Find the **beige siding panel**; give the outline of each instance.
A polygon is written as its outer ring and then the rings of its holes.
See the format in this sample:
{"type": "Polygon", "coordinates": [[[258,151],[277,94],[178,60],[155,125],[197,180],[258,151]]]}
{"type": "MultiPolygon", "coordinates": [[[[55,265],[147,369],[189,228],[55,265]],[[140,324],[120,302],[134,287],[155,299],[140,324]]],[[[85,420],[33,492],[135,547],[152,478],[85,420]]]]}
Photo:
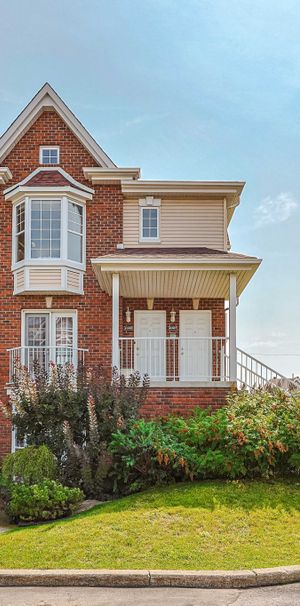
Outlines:
{"type": "Polygon", "coordinates": [[[75,270],[67,270],[67,290],[78,292],[81,290],[81,287],[80,272],[79,272],[75,270]]]}
{"type": "Polygon", "coordinates": [[[151,244],[139,242],[139,205],[138,200],[133,200],[124,202],[124,228],[123,239],[124,245],[128,247],[144,246],[179,247],[192,246],[215,248],[213,249],[224,250],[225,235],[224,232],[224,200],[162,200],[160,211],[160,242],[151,244]]]}
{"type": "Polygon", "coordinates": [[[15,272],[15,277],[14,275],[15,280],[14,284],[15,288],[15,291],[18,292],[23,291],[25,286],[25,274],[24,269],[18,270],[20,271],[15,272]]]}
{"type": "Polygon", "coordinates": [[[184,297],[189,298],[227,298],[229,281],[227,272],[219,271],[174,271],[156,272],[134,272],[127,274],[120,274],[122,296],[129,297],[180,298],[184,297]]]}
{"type": "Polygon", "coordinates": [[[39,269],[29,269],[29,289],[40,290],[53,289],[61,290],[61,269],[57,268],[54,269],[50,268],[43,268],[39,269]]]}

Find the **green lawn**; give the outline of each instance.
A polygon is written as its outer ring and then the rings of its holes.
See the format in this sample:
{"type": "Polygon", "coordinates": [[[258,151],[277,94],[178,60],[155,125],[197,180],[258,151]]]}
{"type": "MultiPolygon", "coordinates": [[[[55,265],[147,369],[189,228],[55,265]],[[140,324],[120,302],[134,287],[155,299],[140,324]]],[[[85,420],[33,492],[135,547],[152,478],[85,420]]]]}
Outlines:
{"type": "Polygon", "coordinates": [[[300,564],[300,483],[228,482],[219,482],[190,484],[179,484],[151,490],[99,506],[91,511],[63,521],[15,530],[0,536],[0,568],[92,568],[228,569],[300,564]]]}

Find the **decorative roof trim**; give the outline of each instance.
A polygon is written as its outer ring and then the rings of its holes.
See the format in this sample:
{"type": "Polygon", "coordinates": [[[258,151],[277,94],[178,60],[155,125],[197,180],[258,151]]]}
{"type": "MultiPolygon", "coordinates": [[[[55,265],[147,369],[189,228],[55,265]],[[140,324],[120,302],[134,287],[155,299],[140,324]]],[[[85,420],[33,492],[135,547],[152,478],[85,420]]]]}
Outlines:
{"type": "Polygon", "coordinates": [[[199,195],[200,194],[217,194],[221,196],[228,195],[235,196],[239,196],[244,188],[245,182],[222,182],[186,181],[157,181],[153,180],[149,181],[142,180],[136,181],[122,180],[122,190],[124,194],[136,195],[158,193],[187,193],[199,195]]]}
{"type": "Polygon", "coordinates": [[[185,268],[193,268],[198,269],[201,267],[209,267],[215,269],[223,269],[227,267],[231,272],[235,269],[240,269],[241,266],[251,269],[256,266],[259,266],[262,260],[254,257],[246,257],[242,259],[232,258],[218,258],[214,257],[213,259],[201,258],[196,259],[191,257],[179,258],[174,255],[174,257],[165,259],[161,258],[115,257],[101,257],[91,259],[91,264],[101,266],[101,271],[112,271],[116,266],[121,271],[126,271],[129,266],[141,268],[145,269],[150,267],[151,269],[162,270],[176,266],[180,269],[185,268]]]}
{"type": "Polygon", "coordinates": [[[93,138],[64,102],[50,85],[48,82],[43,86],[0,138],[0,162],[4,159],[15,145],[43,111],[43,109],[54,109],[95,160],[100,166],[114,168],[115,164],[93,138]]]}
{"type": "Polygon", "coordinates": [[[7,167],[0,167],[0,185],[5,184],[10,180],[12,179],[12,174],[9,168],[7,167]]]}
{"type": "MultiPolygon", "coordinates": [[[[6,195],[10,194],[14,189],[19,188],[27,184],[33,177],[41,172],[58,172],[68,181],[76,188],[81,190],[90,194],[94,194],[94,189],[90,188],[74,179],[72,176],[59,166],[39,167],[33,171],[28,175],[23,180],[18,183],[13,185],[2,192],[6,195]]],[[[31,188],[31,189],[36,188],[40,189],[46,187],[53,189],[64,187],[55,185],[53,186],[27,186],[31,188]]]]}
{"type": "Polygon", "coordinates": [[[92,195],[82,190],[76,189],[70,186],[65,186],[34,186],[30,187],[22,186],[18,187],[11,192],[5,196],[5,200],[12,200],[10,201],[15,202],[20,198],[26,195],[35,195],[50,196],[70,194],[74,197],[79,198],[84,201],[88,200],[92,200],[92,195]]]}
{"type": "Polygon", "coordinates": [[[120,181],[124,179],[131,181],[139,179],[140,175],[140,168],[110,168],[88,167],[84,167],[83,172],[86,179],[91,180],[93,184],[105,183],[117,181],[120,181]]]}

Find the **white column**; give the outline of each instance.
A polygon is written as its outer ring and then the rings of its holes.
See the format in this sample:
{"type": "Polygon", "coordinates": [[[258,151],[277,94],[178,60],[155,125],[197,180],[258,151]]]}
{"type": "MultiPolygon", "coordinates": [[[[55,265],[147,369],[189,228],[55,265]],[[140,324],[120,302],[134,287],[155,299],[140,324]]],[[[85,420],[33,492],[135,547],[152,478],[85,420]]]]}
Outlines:
{"type": "Polygon", "coordinates": [[[236,274],[231,273],[229,277],[229,357],[229,373],[231,381],[237,381],[237,363],[236,340],[236,304],[237,300],[236,291],[236,274]]]}
{"type": "Polygon", "coordinates": [[[119,274],[113,274],[112,277],[112,368],[116,367],[119,369],[120,364],[119,349],[119,274]]]}

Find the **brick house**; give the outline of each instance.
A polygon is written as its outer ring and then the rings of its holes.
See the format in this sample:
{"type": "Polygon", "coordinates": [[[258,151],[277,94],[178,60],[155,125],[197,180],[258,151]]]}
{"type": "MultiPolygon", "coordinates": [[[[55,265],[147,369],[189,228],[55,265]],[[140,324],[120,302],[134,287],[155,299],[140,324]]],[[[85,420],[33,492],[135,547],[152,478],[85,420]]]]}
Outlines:
{"type": "MultiPolygon", "coordinates": [[[[138,168],[118,168],[94,140],[49,84],[45,84],[0,139],[0,194],[1,200],[0,277],[1,291],[0,314],[0,398],[4,400],[17,359],[30,368],[35,358],[47,366],[51,359],[61,364],[69,360],[75,364],[84,357],[88,366],[101,364],[108,368],[116,367],[127,376],[135,369],[150,376],[151,386],[143,415],[157,415],[171,411],[185,413],[196,405],[221,406],[227,393],[238,382],[249,382],[249,357],[236,348],[236,302],[260,264],[260,259],[230,252],[227,228],[239,203],[244,182],[143,181],[138,168]]],[[[0,415],[0,457],[13,448],[11,426],[0,415]]],[[[263,380],[262,369],[254,371],[251,359],[251,371],[263,380]]]]}

